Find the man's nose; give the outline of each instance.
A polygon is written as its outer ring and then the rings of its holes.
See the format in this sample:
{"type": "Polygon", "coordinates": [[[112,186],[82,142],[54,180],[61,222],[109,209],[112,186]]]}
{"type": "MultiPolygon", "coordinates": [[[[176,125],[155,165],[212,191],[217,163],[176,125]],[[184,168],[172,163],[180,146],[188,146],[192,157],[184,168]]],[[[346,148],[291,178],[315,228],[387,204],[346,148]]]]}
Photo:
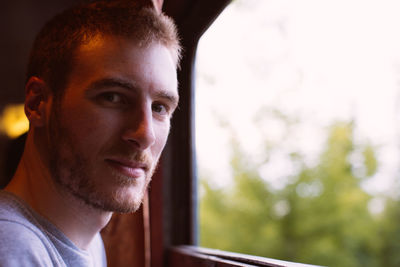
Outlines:
{"type": "Polygon", "coordinates": [[[153,125],[153,116],[151,107],[144,107],[139,110],[133,111],[133,114],[128,115],[127,122],[128,120],[129,126],[125,130],[122,137],[124,141],[126,141],[136,146],[138,149],[143,150],[153,145],[155,141],[155,135],[153,125]]]}

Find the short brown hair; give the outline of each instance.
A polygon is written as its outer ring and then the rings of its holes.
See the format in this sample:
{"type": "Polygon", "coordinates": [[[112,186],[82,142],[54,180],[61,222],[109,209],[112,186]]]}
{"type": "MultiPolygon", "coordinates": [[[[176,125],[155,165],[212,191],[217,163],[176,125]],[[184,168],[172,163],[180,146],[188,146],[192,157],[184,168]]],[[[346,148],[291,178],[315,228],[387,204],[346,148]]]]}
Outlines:
{"type": "Polygon", "coordinates": [[[89,41],[98,34],[125,37],[134,40],[138,45],[143,46],[147,45],[153,42],[157,42],[162,44],[169,48],[177,67],[179,64],[181,49],[175,24],[171,19],[153,8],[144,6],[136,1],[120,0],[113,1],[97,1],[92,3],[84,4],[71,8],[61,13],[46,23],[36,38],[30,56],[27,71],[27,81],[30,77],[35,76],[40,78],[47,82],[52,91],[55,96],[61,96],[63,92],[73,65],[75,51],[82,44],[89,41]]]}

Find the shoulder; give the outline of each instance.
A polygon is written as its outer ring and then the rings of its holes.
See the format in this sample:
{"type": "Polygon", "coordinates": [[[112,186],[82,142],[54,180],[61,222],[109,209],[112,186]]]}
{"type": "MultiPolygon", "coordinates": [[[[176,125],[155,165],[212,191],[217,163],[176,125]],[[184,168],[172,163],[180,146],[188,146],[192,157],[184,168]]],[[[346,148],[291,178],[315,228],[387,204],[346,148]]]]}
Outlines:
{"type": "Polygon", "coordinates": [[[14,221],[0,220],[0,266],[53,266],[57,266],[57,263],[51,255],[53,253],[50,245],[46,240],[45,236],[35,229],[26,225],[14,221]]]}
{"type": "Polygon", "coordinates": [[[42,240],[46,239],[44,234],[34,222],[33,216],[29,212],[23,205],[8,195],[3,195],[0,199],[0,252],[13,250],[15,243],[20,248],[31,246],[34,246],[40,248],[44,246],[42,240]]]}

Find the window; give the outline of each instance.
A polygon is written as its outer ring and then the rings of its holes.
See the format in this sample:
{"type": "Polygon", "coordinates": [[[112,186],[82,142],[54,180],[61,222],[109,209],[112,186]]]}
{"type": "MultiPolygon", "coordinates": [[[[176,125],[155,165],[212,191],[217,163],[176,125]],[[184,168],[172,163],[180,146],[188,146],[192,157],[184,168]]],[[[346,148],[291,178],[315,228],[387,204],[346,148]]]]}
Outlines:
{"type": "Polygon", "coordinates": [[[400,155],[398,149],[398,120],[400,41],[397,34],[399,5],[394,2],[367,1],[255,1],[235,0],[222,14],[200,41],[197,59],[196,108],[196,129],[199,177],[200,227],[200,245],[214,248],[299,262],[332,266],[379,266],[396,266],[397,256],[387,251],[395,251],[392,239],[400,229],[392,224],[400,207],[397,178],[400,155]]]}

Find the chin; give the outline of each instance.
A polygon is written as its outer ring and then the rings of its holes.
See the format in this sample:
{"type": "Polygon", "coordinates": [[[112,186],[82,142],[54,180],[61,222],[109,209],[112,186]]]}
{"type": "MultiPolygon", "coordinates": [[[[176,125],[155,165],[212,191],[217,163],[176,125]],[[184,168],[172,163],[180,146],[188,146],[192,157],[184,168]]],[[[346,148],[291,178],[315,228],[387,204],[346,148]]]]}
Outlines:
{"type": "Polygon", "coordinates": [[[145,192],[145,188],[140,189],[136,188],[123,188],[115,191],[108,195],[109,197],[105,197],[103,201],[103,207],[112,212],[125,213],[129,213],[137,211],[140,207],[143,201],[145,192]]]}
{"type": "Polygon", "coordinates": [[[103,211],[110,212],[127,213],[131,213],[137,211],[140,207],[142,203],[142,200],[135,200],[137,199],[132,200],[110,199],[106,199],[102,198],[104,199],[92,199],[84,202],[96,209],[103,211]]]}
{"type": "Polygon", "coordinates": [[[82,201],[87,205],[97,210],[108,212],[129,213],[135,212],[139,209],[141,204],[142,204],[145,192],[145,188],[140,189],[134,186],[133,188],[124,186],[123,188],[120,188],[109,191],[91,190],[81,190],[73,191],[69,190],[74,196],[82,201]]]}
{"type": "Polygon", "coordinates": [[[138,210],[140,207],[143,201],[144,197],[144,193],[142,192],[137,192],[126,195],[124,194],[120,194],[114,198],[114,204],[113,212],[126,213],[134,212],[138,210]]]}

